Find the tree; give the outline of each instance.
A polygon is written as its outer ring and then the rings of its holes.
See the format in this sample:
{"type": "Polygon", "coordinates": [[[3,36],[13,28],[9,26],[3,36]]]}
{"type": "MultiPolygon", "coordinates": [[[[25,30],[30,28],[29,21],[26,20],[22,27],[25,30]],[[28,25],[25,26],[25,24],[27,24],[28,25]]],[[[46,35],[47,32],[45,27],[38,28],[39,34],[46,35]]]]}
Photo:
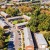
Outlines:
{"type": "Polygon", "coordinates": [[[48,41],[50,37],[50,33],[48,32],[49,33],[45,33],[44,36],[46,39],[48,41]]]}
{"type": "Polygon", "coordinates": [[[37,8],[34,12],[34,15],[37,16],[40,14],[40,9],[37,8]]]}
{"type": "Polygon", "coordinates": [[[19,11],[19,9],[15,9],[11,7],[9,7],[6,9],[6,13],[10,15],[10,16],[14,16],[18,15],[19,11]]]}
{"type": "Polygon", "coordinates": [[[17,50],[22,50],[22,48],[20,48],[17,50]]]}
{"type": "Polygon", "coordinates": [[[1,50],[4,46],[4,41],[2,40],[0,40],[0,48],[1,50]]]}
{"type": "Polygon", "coordinates": [[[0,27],[0,49],[4,49],[5,45],[7,48],[7,43],[5,43],[5,40],[9,37],[4,35],[5,34],[5,30],[4,29],[0,27]],[[6,37],[7,37],[7,38],[6,39],[6,37]]]}
{"type": "Polygon", "coordinates": [[[46,13],[44,14],[45,13],[40,13],[40,11],[41,10],[37,9],[33,12],[35,13],[31,15],[31,18],[29,22],[28,21],[28,25],[33,32],[42,31],[47,30],[45,31],[49,31],[50,29],[50,15],[46,15],[46,13]]]}
{"type": "Polygon", "coordinates": [[[35,32],[39,30],[37,28],[39,23],[37,19],[38,19],[38,17],[34,15],[32,15],[32,16],[29,22],[28,23],[29,28],[30,26],[31,31],[35,32]]]}
{"type": "Polygon", "coordinates": [[[25,6],[21,6],[17,9],[21,10],[19,11],[24,14],[32,11],[32,8],[30,7],[25,6]]]}
{"type": "Polygon", "coordinates": [[[3,33],[4,35],[4,29],[0,27],[0,38],[1,40],[3,33]]]}

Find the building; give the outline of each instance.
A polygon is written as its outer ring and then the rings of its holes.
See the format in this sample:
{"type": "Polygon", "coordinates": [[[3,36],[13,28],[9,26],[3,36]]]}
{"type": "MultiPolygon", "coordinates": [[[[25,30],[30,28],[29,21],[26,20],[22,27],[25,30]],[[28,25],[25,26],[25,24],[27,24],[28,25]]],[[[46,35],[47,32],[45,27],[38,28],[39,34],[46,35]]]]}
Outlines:
{"type": "Polygon", "coordinates": [[[34,1],[41,1],[39,0],[12,0],[16,2],[21,2],[19,1],[23,2],[34,1]]]}
{"type": "Polygon", "coordinates": [[[46,4],[50,3],[50,0],[41,0],[41,4],[46,4]]]}
{"type": "Polygon", "coordinates": [[[4,21],[0,20],[0,27],[1,27],[5,29],[11,27],[4,21]]]}
{"type": "Polygon", "coordinates": [[[15,5],[12,3],[7,3],[6,6],[9,7],[13,7],[15,5]]]}
{"type": "Polygon", "coordinates": [[[6,13],[2,11],[0,13],[4,18],[7,18],[11,16],[6,13]]]}
{"type": "Polygon", "coordinates": [[[24,23],[20,23],[15,25],[17,27],[15,28],[21,29],[27,26],[25,25],[29,23],[27,22],[22,22],[24,23]]]}
{"type": "Polygon", "coordinates": [[[30,20],[31,18],[31,17],[24,15],[22,17],[27,20],[30,20]]]}
{"type": "Polygon", "coordinates": [[[26,27],[23,29],[24,33],[24,40],[25,46],[25,50],[34,50],[34,45],[33,41],[30,30],[30,29],[26,27]]]}
{"type": "Polygon", "coordinates": [[[15,17],[7,18],[8,21],[18,20],[23,19],[21,16],[17,16],[15,17]]]}
{"type": "Polygon", "coordinates": [[[21,2],[30,1],[32,0],[12,0],[15,2],[21,2]]]}
{"type": "Polygon", "coordinates": [[[34,34],[38,47],[39,48],[43,49],[43,50],[47,48],[48,46],[48,45],[43,35],[42,34],[34,33],[34,34]]]}

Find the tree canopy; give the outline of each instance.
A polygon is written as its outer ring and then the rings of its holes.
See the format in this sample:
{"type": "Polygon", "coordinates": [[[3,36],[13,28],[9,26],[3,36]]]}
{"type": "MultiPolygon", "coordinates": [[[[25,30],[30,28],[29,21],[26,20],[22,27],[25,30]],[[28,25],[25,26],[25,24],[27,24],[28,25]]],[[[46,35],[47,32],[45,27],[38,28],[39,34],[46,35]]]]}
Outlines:
{"type": "Polygon", "coordinates": [[[10,15],[11,16],[15,16],[19,14],[19,9],[15,9],[11,7],[9,7],[6,9],[6,13],[10,15]]]}
{"type": "Polygon", "coordinates": [[[38,9],[33,12],[35,13],[31,15],[31,18],[28,24],[29,28],[30,26],[31,31],[35,32],[40,31],[45,31],[43,30],[49,31],[50,29],[50,15],[46,15],[45,13],[41,13],[40,10],[41,9],[38,9]]]}

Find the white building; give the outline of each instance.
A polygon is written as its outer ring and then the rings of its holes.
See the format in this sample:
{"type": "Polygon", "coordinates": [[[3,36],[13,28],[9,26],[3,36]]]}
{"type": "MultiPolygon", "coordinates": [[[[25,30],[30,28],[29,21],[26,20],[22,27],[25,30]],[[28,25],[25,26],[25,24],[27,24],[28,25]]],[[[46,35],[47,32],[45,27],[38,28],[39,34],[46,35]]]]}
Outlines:
{"type": "Polygon", "coordinates": [[[2,11],[0,13],[3,17],[7,18],[11,16],[6,13],[2,11]]]}
{"type": "Polygon", "coordinates": [[[48,45],[43,35],[42,34],[34,33],[35,38],[38,46],[38,48],[40,48],[44,49],[48,47],[48,45]]]}
{"type": "Polygon", "coordinates": [[[25,46],[25,50],[34,50],[34,44],[32,38],[31,33],[29,28],[25,27],[23,31],[24,31],[24,36],[25,46]]]}

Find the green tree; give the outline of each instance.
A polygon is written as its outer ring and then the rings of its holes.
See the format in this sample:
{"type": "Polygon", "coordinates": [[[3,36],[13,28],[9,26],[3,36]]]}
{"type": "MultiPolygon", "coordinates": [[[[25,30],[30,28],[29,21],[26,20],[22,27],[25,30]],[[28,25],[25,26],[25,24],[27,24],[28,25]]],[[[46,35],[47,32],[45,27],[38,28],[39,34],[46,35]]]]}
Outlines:
{"type": "Polygon", "coordinates": [[[31,18],[29,22],[28,21],[28,25],[33,32],[40,31],[45,31],[43,30],[49,31],[50,29],[50,15],[47,15],[43,13],[42,12],[41,14],[39,9],[37,9],[33,12],[35,13],[31,15],[31,18]]]}
{"type": "Polygon", "coordinates": [[[22,50],[22,48],[20,48],[17,50],[22,50]]]}
{"type": "Polygon", "coordinates": [[[4,46],[4,41],[2,40],[0,40],[0,48],[1,50],[4,46]]]}
{"type": "Polygon", "coordinates": [[[6,10],[6,14],[7,12],[10,16],[14,16],[18,15],[19,11],[19,9],[15,9],[11,7],[8,7],[6,10]]]}
{"type": "Polygon", "coordinates": [[[4,33],[4,29],[0,27],[0,39],[1,39],[4,33]]]}

